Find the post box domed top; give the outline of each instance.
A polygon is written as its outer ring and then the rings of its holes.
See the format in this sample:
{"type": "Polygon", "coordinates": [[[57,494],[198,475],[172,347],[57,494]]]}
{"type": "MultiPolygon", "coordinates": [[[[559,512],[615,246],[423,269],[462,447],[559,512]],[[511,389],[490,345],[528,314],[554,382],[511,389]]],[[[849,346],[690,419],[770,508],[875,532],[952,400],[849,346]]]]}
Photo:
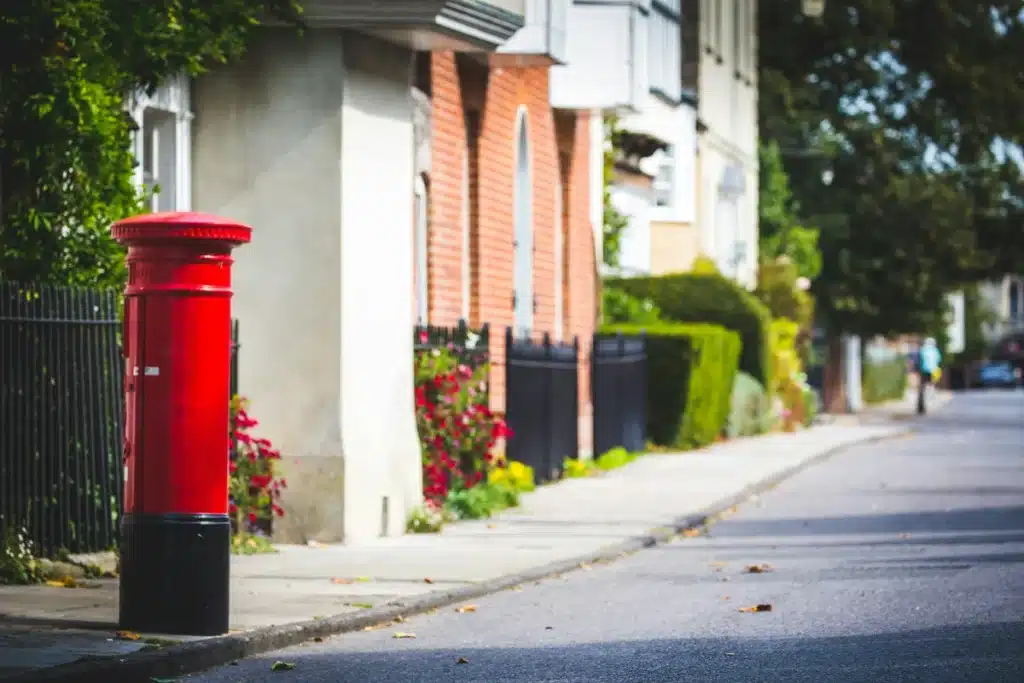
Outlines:
{"type": "Polygon", "coordinates": [[[137,215],[114,223],[112,227],[112,235],[116,241],[126,244],[142,244],[150,242],[187,241],[197,240],[222,242],[236,245],[247,243],[251,240],[252,227],[244,224],[214,215],[189,212],[163,212],[137,215]]]}

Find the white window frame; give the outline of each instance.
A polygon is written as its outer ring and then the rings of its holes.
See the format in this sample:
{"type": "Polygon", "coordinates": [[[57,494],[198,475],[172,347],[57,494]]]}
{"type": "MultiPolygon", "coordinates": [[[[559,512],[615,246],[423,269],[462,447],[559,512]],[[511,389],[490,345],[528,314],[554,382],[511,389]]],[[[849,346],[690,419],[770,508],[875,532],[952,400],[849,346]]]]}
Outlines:
{"type": "Polygon", "coordinates": [[[532,330],[534,322],[534,265],[533,172],[527,108],[521,105],[517,112],[513,149],[515,162],[513,185],[514,230],[513,235],[514,256],[513,273],[513,316],[515,328],[519,334],[527,334],[532,330]]]}
{"type": "MultiPolygon", "coordinates": [[[[147,111],[163,112],[172,120],[174,133],[173,196],[169,202],[171,211],[190,211],[192,207],[191,187],[192,183],[191,152],[192,141],[191,124],[193,117],[190,98],[190,81],[186,75],[182,74],[169,79],[150,95],[143,91],[134,92],[127,99],[125,107],[138,128],[132,134],[132,150],[137,162],[134,178],[137,187],[141,192],[148,187],[147,180],[144,176],[144,169],[148,162],[145,156],[146,143],[145,136],[145,115],[147,111]]],[[[160,200],[167,199],[166,195],[152,197],[150,209],[156,210],[160,200]]],[[[155,150],[159,150],[159,134],[154,130],[156,144],[151,147],[155,150]]],[[[159,163],[159,151],[152,161],[159,163]]]]}
{"type": "Polygon", "coordinates": [[[414,268],[415,298],[417,323],[423,325],[429,325],[429,201],[427,185],[422,174],[417,174],[414,183],[414,268]]]}
{"type": "Polygon", "coordinates": [[[679,8],[679,0],[653,0],[648,20],[647,56],[649,87],[651,91],[660,94],[673,102],[679,102],[682,94],[681,51],[681,20],[679,8]]]}

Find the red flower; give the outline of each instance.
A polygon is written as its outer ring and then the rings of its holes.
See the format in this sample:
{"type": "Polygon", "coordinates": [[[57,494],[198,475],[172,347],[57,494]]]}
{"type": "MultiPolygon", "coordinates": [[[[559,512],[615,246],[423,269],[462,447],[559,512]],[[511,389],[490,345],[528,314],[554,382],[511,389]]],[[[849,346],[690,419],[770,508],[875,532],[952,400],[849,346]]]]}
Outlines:
{"type": "Polygon", "coordinates": [[[258,517],[255,512],[251,512],[248,514],[248,518],[250,522],[255,524],[258,520],[258,517]]]}
{"type": "Polygon", "coordinates": [[[272,507],[274,514],[281,518],[284,514],[284,510],[279,505],[275,504],[272,507]]]}

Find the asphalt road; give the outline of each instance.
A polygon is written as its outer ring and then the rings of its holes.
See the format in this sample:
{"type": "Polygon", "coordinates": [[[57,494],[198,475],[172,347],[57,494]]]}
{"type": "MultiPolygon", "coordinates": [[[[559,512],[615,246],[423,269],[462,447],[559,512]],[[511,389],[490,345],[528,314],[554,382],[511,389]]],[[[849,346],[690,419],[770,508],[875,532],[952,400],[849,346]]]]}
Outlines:
{"type": "Polygon", "coordinates": [[[1024,682],[1024,391],[964,395],[917,427],[915,435],[850,450],[808,470],[740,508],[709,528],[706,537],[686,538],[603,565],[479,600],[475,611],[460,613],[450,609],[379,630],[347,635],[275,653],[192,677],[202,683],[402,683],[723,682],[735,683],[1024,682]],[[743,613],[739,608],[770,603],[771,612],[743,613]],[[275,660],[294,665],[294,670],[271,672],[275,660]],[[745,573],[748,565],[770,564],[764,573],[745,573]],[[416,638],[394,638],[398,631],[416,638]]]}

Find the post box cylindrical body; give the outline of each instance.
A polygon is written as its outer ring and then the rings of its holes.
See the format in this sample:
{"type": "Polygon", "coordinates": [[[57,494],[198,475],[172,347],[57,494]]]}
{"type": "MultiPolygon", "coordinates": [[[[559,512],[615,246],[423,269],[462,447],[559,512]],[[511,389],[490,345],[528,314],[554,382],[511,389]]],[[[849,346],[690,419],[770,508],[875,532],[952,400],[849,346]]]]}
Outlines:
{"type": "Polygon", "coordinates": [[[125,357],[125,483],[121,535],[120,626],[130,630],[187,635],[217,635],[228,631],[231,525],[228,510],[229,397],[232,248],[250,240],[250,227],[211,216],[187,213],[141,215],[114,224],[113,237],[128,248],[129,281],[125,291],[123,348],[125,357]]]}

